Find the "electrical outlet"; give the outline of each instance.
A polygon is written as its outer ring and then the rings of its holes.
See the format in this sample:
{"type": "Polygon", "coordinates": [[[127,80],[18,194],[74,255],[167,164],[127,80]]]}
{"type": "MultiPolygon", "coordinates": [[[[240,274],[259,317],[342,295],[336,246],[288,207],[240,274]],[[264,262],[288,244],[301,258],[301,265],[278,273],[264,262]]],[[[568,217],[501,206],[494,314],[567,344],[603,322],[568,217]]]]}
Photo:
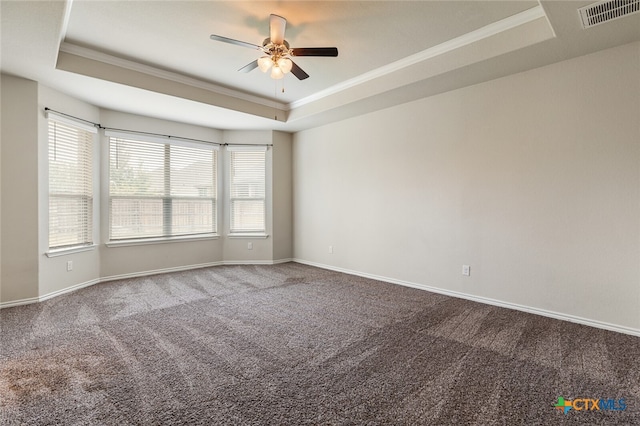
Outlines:
{"type": "Polygon", "coordinates": [[[252,242],[248,242],[247,246],[248,250],[252,250],[253,248],[253,244],[252,242]]]}
{"type": "Polygon", "coordinates": [[[463,265],[462,268],[462,274],[466,276],[470,276],[470,266],[468,265],[463,265]]]}
{"type": "Polygon", "coordinates": [[[67,261],[67,271],[72,271],[73,269],[73,261],[67,261]]]}
{"type": "Polygon", "coordinates": [[[333,246],[329,246],[328,250],[329,254],[333,254],[333,246]]]}

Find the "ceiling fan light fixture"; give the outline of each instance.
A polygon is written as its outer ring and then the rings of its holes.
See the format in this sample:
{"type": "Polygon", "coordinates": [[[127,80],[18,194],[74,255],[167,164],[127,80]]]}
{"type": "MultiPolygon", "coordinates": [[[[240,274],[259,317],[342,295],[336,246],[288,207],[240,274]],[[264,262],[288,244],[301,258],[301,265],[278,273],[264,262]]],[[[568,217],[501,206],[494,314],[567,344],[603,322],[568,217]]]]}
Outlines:
{"type": "Polygon", "coordinates": [[[293,64],[291,60],[287,58],[280,58],[277,63],[278,66],[284,74],[285,74],[291,71],[293,64]]]}
{"type": "Polygon", "coordinates": [[[270,75],[272,79],[281,79],[284,77],[284,73],[276,63],[271,70],[271,75],[270,75]]]}
{"type": "Polygon", "coordinates": [[[269,56],[264,56],[258,59],[258,66],[261,71],[265,73],[270,69],[273,64],[272,58],[269,56]]]}

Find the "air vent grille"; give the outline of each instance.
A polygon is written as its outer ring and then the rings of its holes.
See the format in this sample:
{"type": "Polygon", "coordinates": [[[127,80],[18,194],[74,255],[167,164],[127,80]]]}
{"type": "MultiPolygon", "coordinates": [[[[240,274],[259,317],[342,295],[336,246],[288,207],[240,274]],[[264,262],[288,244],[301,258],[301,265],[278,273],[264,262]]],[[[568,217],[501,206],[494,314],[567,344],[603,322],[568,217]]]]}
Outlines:
{"type": "Polygon", "coordinates": [[[640,11],[640,0],[606,0],[578,9],[582,22],[583,28],[588,28],[609,21],[631,14],[636,13],[640,11]]]}

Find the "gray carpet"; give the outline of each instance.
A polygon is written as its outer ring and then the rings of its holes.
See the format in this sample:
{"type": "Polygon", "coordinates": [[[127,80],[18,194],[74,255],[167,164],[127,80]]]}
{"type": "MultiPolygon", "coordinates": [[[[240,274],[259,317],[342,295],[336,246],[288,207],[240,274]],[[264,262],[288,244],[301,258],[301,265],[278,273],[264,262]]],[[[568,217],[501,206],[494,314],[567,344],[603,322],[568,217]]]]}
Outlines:
{"type": "Polygon", "coordinates": [[[103,283],[40,303],[0,310],[0,423],[8,425],[174,425],[301,425],[305,424],[388,425],[640,424],[640,338],[634,337],[288,262],[273,266],[227,266],[103,283]],[[553,407],[559,398],[624,399],[627,410],[559,411],[553,407]]]}

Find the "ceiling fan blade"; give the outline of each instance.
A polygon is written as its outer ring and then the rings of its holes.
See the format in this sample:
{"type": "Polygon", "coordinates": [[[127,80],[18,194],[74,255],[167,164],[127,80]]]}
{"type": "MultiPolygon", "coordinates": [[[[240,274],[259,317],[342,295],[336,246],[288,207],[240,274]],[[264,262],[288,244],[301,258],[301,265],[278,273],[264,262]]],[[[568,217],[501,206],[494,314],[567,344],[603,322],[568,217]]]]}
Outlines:
{"type": "Polygon", "coordinates": [[[293,48],[291,55],[294,56],[311,56],[334,57],[338,57],[338,49],[335,47],[315,47],[313,48],[293,48]]]}
{"type": "Polygon", "coordinates": [[[246,65],[238,70],[240,72],[247,73],[258,67],[258,60],[256,60],[246,65]]]}
{"type": "Polygon", "coordinates": [[[252,48],[250,49],[262,50],[262,47],[254,44],[237,40],[221,36],[211,34],[210,37],[213,40],[227,43],[245,47],[252,48]]]}
{"type": "Polygon", "coordinates": [[[278,15],[270,14],[270,38],[271,42],[277,45],[283,44],[285,35],[286,23],[286,19],[278,15]]]}
{"type": "Polygon", "coordinates": [[[292,60],[292,66],[291,73],[295,75],[299,80],[303,80],[309,77],[309,75],[296,64],[292,60]]]}

